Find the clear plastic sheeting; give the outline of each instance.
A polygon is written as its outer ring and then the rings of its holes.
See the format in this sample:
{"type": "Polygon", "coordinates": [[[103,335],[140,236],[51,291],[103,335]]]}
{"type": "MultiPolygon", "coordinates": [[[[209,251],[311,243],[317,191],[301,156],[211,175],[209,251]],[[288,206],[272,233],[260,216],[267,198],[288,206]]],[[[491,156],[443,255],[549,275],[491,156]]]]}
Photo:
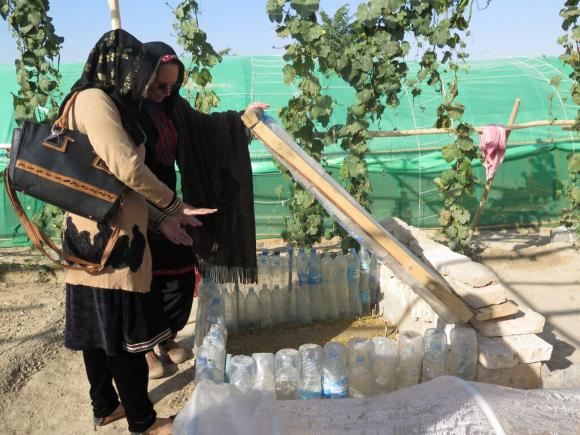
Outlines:
{"type": "Polygon", "coordinates": [[[521,390],[498,386],[465,381],[445,375],[426,383],[399,390],[385,395],[357,399],[323,400],[325,399],[276,401],[272,395],[254,390],[242,391],[231,385],[224,384],[218,385],[210,381],[204,381],[198,384],[190,400],[176,418],[173,429],[175,435],[250,434],[310,435],[315,434],[464,434],[469,433],[492,434],[571,434],[580,432],[580,389],[558,390],[521,390]]]}

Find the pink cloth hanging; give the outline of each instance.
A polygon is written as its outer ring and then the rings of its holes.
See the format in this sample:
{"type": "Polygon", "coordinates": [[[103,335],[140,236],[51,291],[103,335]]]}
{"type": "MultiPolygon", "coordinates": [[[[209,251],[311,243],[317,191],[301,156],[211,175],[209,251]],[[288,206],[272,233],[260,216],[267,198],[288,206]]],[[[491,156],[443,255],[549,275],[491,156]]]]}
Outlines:
{"type": "Polygon", "coordinates": [[[484,165],[486,169],[486,178],[487,180],[491,179],[504,158],[506,150],[506,131],[504,127],[496,125],[488,125],[483,127],[480,137],[480,149],[484,157],[484,165]]]}

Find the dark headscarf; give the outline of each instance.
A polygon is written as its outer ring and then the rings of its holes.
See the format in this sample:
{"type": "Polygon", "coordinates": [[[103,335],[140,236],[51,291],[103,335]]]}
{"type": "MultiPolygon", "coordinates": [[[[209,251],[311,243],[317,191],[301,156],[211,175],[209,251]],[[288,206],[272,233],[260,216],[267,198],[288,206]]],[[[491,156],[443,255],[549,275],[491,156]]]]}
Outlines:
{"type": "MultiPolygon", "coordinates": [[[[179,87],[183,80],[183,66],[181,64],[178,85],[162,104],[177,129],[178,137],[178,150],[177,163],[180,170],[183,199],[187,203],[199,208],[218,208],[218,213],[200,217],[204,225],[191,232],[196,252],[202,260],[201,265],[202,272],[220,282],[231,282],[237,279],[243,282],[255,282],[257,277],[255,225],[251,161],[249,155],[248,138],[239,112],[231,111],[204,114],[193,109],[185,99],[179,96],[179,87]],[[214,253],[211,248],[215,241],[220,249],[214,253]]],[[[176,55],[169,45],[160,42],[144,43],[146,59],[157,58],[156,62],[150,60],[149,64],[160,64],[163,57],[176,55]]]]}
{"type": "Polygon", "coordinates": [[[138,124],[138,112],[140,104],[143,99],[144,90],[151,79],[156,65],[148,65],[144,56],[143,44],[126,31],[119,29],[104,34],[99,40],[91,51],[85,64],[82,75],[73,86],[61,105],[61,113],[66,102],[75,92],[91,88],[97,88],[102,90],[113,100],[121,115],[121,120],[124,127],[136,144],[142,143],[145,138],[138,124]]]}

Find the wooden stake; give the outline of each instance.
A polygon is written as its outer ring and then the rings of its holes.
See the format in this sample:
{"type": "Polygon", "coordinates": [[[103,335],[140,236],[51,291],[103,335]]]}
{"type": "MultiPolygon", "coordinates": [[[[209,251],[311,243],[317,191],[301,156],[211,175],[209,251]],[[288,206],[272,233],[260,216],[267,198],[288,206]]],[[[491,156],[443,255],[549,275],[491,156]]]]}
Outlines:
{"type": "Polygon", "coordinates": [[[116,30],[121,29],[121,21],[119,5],[119,0],[108,0],[109,10],[110,8],[112,30],[116,30]]]}
{"type": "MultiPolygon", "coordinates": [[[[480,201],[479,206],[473,219],[472,224],[470,230],[470,234],[469,238],[471,239],[478,226],[481,215],[486,202],[495,177],[495,172],[486,182],[480,201]]],[[[520,99],[518,98],[514,101],[514,105],[507,124],[508,127],[513,125],[515,121],[520,104],[520,99]]],[[[506,134],[506,148],[510,132],[508,128],[506,134]]]]}
{"type": "Polygon", "coordinates": [[[438,275],[425,266],[410,251],[366,213],[358,203],[328,175],[318,163],[306,155],[303,156],[288,146],[283,140],[258,118],[255,112],[243,114],[242,119],[246,126],[290,169],[315,186],[324,198],[352,221],[356,223],[368,237],[372,239],[396,260],[400,266],[425,288],[431,293],[425,297],[435,298],[457,316],[460,321],[467,322],[473,317],[474,313],[462,300],[453,293],[449,285],[438,275]]]}

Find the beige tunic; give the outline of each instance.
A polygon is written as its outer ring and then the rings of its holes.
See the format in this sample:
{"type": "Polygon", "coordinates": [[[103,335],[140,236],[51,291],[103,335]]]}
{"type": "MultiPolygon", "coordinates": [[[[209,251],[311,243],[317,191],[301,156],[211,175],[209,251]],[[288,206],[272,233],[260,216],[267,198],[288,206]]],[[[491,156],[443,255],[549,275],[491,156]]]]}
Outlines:
{"type": "MultiPolygon", "coordinates": [[[[125,253],[138,252],[138,257],[126,262],[119,262],[114,266],[107,266],[102,272],[94,273],[66,270],[65,281],[70,284],[77,284],[107,289],[118,289],[140,292],[149,292],[151,277],[151,256],[147,240],[148,211],[147,201],[160,208],[168,207],[174,195],[171,189],[161,182],[145,165],[145,149],[144,144],[136,146],[123,128],[119,112],[113,101],[100,89],[88,89],[79,93],[69,116],[69,128],[79,131],[87,135],[95,151],[106,164],[111,172],[131,189],[125,194],[120,211],[108,222],[112,226],[118,226],[121,230],[118,245],[125,243],[125,253]]],[[[100,232],[96,222],[68,212],[65,216],[65,228],[69,217],[80,235],[87,236],[87,231],[92,243],[100,232]]]]}

